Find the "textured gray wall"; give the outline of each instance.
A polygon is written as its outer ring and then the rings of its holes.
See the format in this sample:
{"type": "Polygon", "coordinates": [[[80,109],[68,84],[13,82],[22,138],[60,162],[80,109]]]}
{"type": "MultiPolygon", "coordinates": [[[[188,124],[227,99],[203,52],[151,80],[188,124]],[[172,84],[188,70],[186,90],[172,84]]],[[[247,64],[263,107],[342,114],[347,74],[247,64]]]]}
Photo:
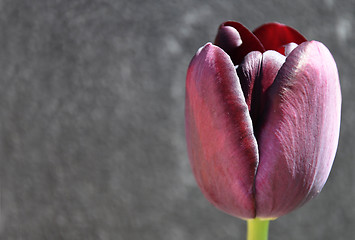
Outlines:
{"type": "Polygon", "coordinates": [[[355,218],[355,177],[354,114],[355,38],[355,4],[352,0],[249,1],[195,1],[185,0],[175,1],[65,0],[59,1],[33,0],[29,1],[1,0],[0,5],[0,158],[1,196],[0,239],[50,240],[103,239],[122,240],[245,239],[245,223],[219,211],[207,202],[196,185],[190,169],[185,147],[183,118],[185,74],[190,60],[198,48],[208,41],[213,41],[218,25],[228,19],[239,20],[251,29],[269,21],[278,21],[295,27],[309,39],[320,40],[328,46],[337,61],[343,92],[343,109],[340,145],[331,175],[322,193],[302,208],[271,223],[270,239],[348,239],[353,239],[355,218]]]}

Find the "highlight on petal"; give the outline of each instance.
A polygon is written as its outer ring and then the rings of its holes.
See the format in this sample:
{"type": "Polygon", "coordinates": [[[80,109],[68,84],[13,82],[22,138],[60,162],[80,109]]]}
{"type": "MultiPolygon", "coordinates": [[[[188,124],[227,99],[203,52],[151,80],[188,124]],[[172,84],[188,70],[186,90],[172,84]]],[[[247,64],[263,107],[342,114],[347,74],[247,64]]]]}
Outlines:
{"type": "Polygon", "coordinates": [[[258,38],[263,45],[266,50],[273,50],[277,51],[282,54],[284,54],[284,48],[283,46],[289,43],[293,42],[299,44],[308,40],[296,30],[286,25],[278,23],[268,23],[259,27],[253,31],[254,35],[258,38]]]}
{"type": "Polygon", "coordinates": [[[287,56],[298,46],[298,44],[291,42],[293,43],[291,43],[284,45],[285,51],[284,55],[287,56]]]}
{"type": "Polygon", "coordinates": [[[220,209],[229,214],[242,218],[255,218],[255,202],[253,189],[255,174],[258,162],[258,152],[256,140],[253,134],[252,123],[248,111],[238,77],[230,57],[220,48],[211,44],[206,44],[194,57],[189,66],[186,81],[186,98],[185,113],[186,135],[189,158],[197,183],[208,200],[220,209]]]}
{"type": "Polygon", "coordinates": [[[264,52],[265,50],[263,46],[257,37],[245,27],[241,24],[237,22],[232,21],[228,21],[220,25],[215,41],[215,45],[221,47],[231,58],[234,65],[239,65],[247,54],[252,51],[257,51],[264,52]]]}
{"type": "Polygon", "coordinates": [[[236,28],[229,26],[221,25],[218,30],[218,32],[215,41],[215,45],[219,46],[221,48],[227,53],[231,52],[236,48],[242,45],[242,40],[240,35],[236,28]]]}
{"type": "Polygon", "coordinates": [[[264,121],[258,139],[260,159],[256,177],[256,199],[257,217],[278,217],[287,213],[302,205],[319,193],[328,177],[335,155],[338,141],[340,124],[341,96],[340,87],[336,65],[332,56],[329,51],[322,43],[312,41],[303,43],[293,50],[287,58],[285,63],[281,68],[273,84],[268,91],[267,106],[263,117],[264,121]]]}

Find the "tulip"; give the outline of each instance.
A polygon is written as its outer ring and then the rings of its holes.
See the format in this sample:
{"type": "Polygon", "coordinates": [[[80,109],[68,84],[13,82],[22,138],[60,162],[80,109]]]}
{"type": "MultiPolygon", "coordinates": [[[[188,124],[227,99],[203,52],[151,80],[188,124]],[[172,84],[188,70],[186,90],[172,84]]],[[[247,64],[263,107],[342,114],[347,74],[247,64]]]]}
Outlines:
{"type": "Polygon", "coordinates": [[[214,206],[231,215],[244,219],[275,219],[296,209],[320,193],[329,175],[335,156],[339,138],[341,103],[341,92],[336,64],[330,52],[322,43],[315,41],[307,41],[301,34],[291,27],[277,23],[268,23],[251,32],[240,23],[229,21],[220,25],[214,44],[208,43],[199,49],[189,65],[186,80],[185,122],[188,154],[194,175],[198,185],[205,196],[214,206]]]}

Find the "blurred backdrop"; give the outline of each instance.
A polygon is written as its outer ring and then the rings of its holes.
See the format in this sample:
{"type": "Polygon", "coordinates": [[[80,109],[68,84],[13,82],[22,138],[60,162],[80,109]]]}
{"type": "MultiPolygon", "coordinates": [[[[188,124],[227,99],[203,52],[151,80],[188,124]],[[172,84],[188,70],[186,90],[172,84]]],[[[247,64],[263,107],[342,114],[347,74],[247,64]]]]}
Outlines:
{"type": "Polygon", "coordinates": [[[270,239],[313,239],[353,239],[355,220],[354,134],[352,125],[355,121],[354,105],[355,47],[355,2],[350,0],[336,0],[265,1],[261,0],[225,1],[107,0],[65,0],[59,1],[34,0],[30,1],[2,0],[0,4],[0,173],[1,195],[0,238],[4,240],[80,239],[95,240],[188,240],[245,239],[246,222],[222,213],[206,201],[194,180],[187,156],[184,135],[184,92],[186,71],[190,60],[200,46],[214,39],[218,26],[224,21],[234,19],[253,29],[266,22],[277,21],[293,26],[308,38],[322,41],[331,51],[338,65],[343,97],[341,136],[337,155],[330,177],[321,194],[303,207],[271,223],[270,228],[270,239]]]}

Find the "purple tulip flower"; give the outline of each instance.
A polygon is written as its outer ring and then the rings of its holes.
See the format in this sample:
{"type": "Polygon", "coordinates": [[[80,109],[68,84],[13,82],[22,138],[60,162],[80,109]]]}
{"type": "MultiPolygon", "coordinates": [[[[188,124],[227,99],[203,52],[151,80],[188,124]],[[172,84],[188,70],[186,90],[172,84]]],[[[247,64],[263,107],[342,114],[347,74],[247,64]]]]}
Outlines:
{"type": "Polygon", "coordinates": [[[341,107],[341,92],[336,64],[330,52],[322,43],[315,41],[308,41],[299,33],[290,27],[277,23],[265,24],[251,32],[239,23],[230,21],[220,25],[214,44],[208,43],[197,51],[189,66],[186,81],[186,104],[185,108],[186,135],[189,158],[196,180],[204,195],[213,205],[229,214],[243,219],[262,218],[266,219],[279,217],[301,206],[320,192],[328,177],[335,157],[339,135],[341,107]]]}

